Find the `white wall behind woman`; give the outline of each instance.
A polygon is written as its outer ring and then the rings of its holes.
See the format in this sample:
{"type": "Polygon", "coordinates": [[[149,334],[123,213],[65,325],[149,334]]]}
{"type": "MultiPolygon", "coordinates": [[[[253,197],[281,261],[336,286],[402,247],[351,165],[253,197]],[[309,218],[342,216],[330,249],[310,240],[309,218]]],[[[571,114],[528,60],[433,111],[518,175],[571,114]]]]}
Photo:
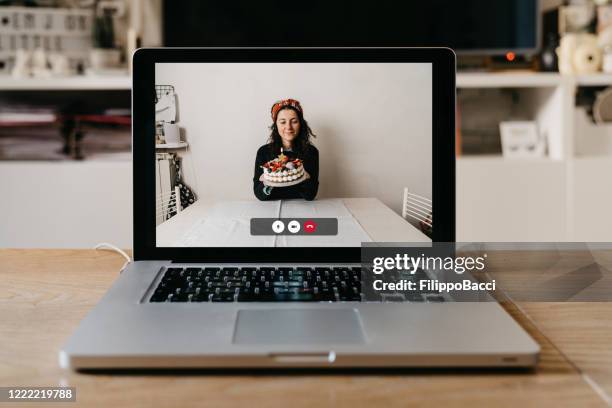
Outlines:
{"type": "Polygon", "coordinates": [[[404,186],[421,195],[431,197],[432,173],[432,76],[430,64],[156,64],[156,83],[174,85],[178,100],[179,125],[183,128],[190,147],[183,155],[185,181],[193,187],[200,199],[256,199],[251,188],[256,150],[268,141],[271,123],[270,108],[275,101],[286,98],[298,99],[302,105],[305,117],[317,137],[313,141],[320,153],[320,185],[318,198],[337,197],[377,197],[400,214],[404,186]]]}

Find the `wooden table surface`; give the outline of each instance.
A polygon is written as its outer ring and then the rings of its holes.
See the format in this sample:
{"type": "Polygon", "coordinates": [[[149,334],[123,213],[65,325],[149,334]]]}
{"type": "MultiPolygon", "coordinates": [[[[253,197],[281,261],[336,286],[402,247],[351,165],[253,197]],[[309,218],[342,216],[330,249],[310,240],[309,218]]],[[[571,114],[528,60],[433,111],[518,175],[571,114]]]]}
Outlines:
{"type": "MultiPolygon", "coordinates": [[[[77,388],[77,403],[66,403],[65,406],[174,406],[178,407],[205,406],[416,406],[556,406],[596,407],[610,405],[612,390],[612,303],[506,303],[506,308],[542,346],[541,364],[533,371],[510,372],[496,371],[439,371],[415,370],[406,372],[280,373],[176,373],[82,374],[60,369],[57,360],[58,351],[84,316],[99,300],[115,278],[124,260],[116,253],[90,250],[0,250],[0,276],[2,283],[0,294],[0,386],[72,386],[77,388]]],[[[0,408],[10,404],[0,402],[0,408]]]]}

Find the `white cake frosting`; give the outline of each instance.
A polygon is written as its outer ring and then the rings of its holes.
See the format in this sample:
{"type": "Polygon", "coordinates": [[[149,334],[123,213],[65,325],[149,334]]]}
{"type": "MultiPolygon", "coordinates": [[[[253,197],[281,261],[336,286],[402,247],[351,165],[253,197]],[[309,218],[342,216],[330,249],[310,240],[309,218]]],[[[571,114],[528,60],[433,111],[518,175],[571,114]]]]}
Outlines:
{"type": "Polygon", "coordinates": [[[268,162],[262,166],[264,181],[275,184],[292,183],[303,178],[305,174],[303,165],[301,159],[290,159],[282,153],[280,156],[268,162]]]}

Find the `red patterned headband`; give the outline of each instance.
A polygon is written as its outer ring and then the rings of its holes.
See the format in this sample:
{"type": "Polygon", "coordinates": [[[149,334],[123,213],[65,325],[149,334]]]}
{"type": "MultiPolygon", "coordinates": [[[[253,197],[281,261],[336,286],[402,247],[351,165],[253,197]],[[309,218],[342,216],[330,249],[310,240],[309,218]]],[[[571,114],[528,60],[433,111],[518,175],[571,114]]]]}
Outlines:
{"type": "Polygon", "coordinates": [[[271,115],[274,123],[275,122],[276,122],[277,115],[280,110],[285,107],[289,106],[295,109],[301,113],[303,116],[303,111],[299,101],[292,99],[285,99],[275,103],[272,107],[271,111],[271,115]]]}

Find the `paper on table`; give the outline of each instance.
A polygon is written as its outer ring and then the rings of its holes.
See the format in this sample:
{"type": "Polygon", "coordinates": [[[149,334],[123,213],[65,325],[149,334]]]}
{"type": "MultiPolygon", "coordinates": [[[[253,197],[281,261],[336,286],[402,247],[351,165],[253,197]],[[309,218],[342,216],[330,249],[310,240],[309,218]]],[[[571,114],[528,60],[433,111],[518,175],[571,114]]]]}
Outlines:
{"type": "Polygon", "coordinates": [[[280,211],[280,201],[269,202],[247,201],[230,201],[214,205],[203,219],[198,220],[194,225],[178,242],[178,246],[193,247],[274,247],[275,236],[251,236],[250,231],[250,219],[254,217],[271,218],[277,218],[280,211]]]}
{"type": "Polygon", "coordinates": [[[310,201],[299,199],[297,200],[283,200],[280,213],[280,217],[289,218],[293,217],[298,218],[330,218],[353,217],[344,204],[341,199],[325,199],[310,201]]]}
{"type": "Polygon", "coordinates": [[[258,218],[274,218],[278,217],[281,210],[281,201],[256,201],[227,201],[216,204],[211,208],[207,214],[207,217],[237,217],[258,218]]]}
{"type": "Polygon", "coordinates": [[[179,241],[178,246],[185,247],[274,247],[274,236],[252,236],[250,233],[250,217],[239,217],[237,218],[209,218],[197,221],[192,230],[179,241]]]}

